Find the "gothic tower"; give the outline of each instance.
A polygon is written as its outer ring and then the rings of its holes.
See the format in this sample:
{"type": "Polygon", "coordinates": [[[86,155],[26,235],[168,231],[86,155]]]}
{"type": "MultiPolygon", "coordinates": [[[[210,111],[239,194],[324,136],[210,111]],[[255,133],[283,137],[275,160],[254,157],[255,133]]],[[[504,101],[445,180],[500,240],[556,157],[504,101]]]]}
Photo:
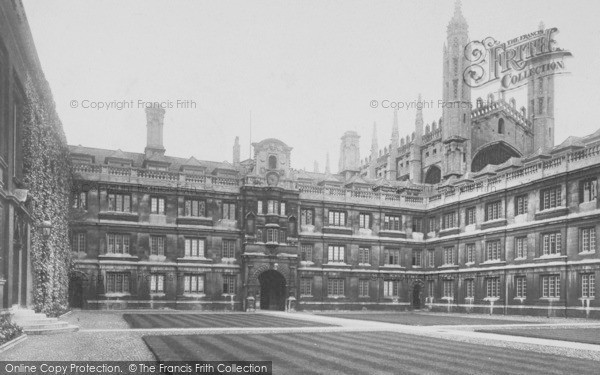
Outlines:
{"type": "Polygon", "coordinates": [[[465,55],[465,47],[469,44],[468,33],[468,25],[462,13],[460,0],[456,0],[454,14],[447,28],[447,41],[444,47],[443,88],[443,115],[442,140],[444,144],[444,160],[442,166],[443,177],[460,176],[469,171],[470,157],[470,144],[471,90],[463,78],[463,73],[468,64],[465,55]]]}
{"type": "Polygon", "coordinates": [[[378,149],[377,132],[376,123],[374,123],[373,126],[372,143],[370,153],[370,157],[369,170],[368,177],[372,178],[376,178],[376,168],[378,156],[378,149]]]}
{"type": "Polygon", "coordinates": [[[234,165],[236,165],[240,163],[240,149],[239,138],[240,137],[236,136],[233,148],[233,161],[234,165]]]}
{"type": "MultiPolygon", "coordinates": [[[[545,74],[533,75],[528,79],[527,88],[528,110],[527,112],[532,123],[533,131],[533,153],[539,152],[546,153],[554,146],[554,77],[553,73],[545,74]]],[[[549,62],[547,59],[537,59],[530,68],[534,69],[549,62]]],[[[540,30],[544,29],[543,23],[540,23],[540,30]]]]}
{"type": "Polygon", "coordinates": [[[340,156],[338,170],[339,173],[343,173],[347,171],[356,172],[359,170],[360,161],[359,142],[360,136],[354,131],[348,131],[341,137],[340,156]]]}
{"type": "Polygon", "coordinates": [[[156,155],[163,156],[165,152],[165,149],[163,145],[163,130],[165,110],[160,107],[147,107],[145,111],[147,120],[147,145],[145,149],[146,158],[156,155]]]}
{"type": "Polygon", "coordinates": [[[411,147],[409,164],[410,162],[409,179],[414,182],[418,183],[422,182],[422,156],[421,151],[423,131],[423,122],[422,99],[419,93],[417,110],[415,122],[415,136],[411,147]]]}
{"type": "Polygon", "coordinates": [[[392,180],[396,180],[398,176],[398,168],[397,163],[399,143],[399,135],[398,116],[397,109],[395,109],[394,112],[393,126],[392,131],[390,148],[388,160],[388,179],[392,180]]]}

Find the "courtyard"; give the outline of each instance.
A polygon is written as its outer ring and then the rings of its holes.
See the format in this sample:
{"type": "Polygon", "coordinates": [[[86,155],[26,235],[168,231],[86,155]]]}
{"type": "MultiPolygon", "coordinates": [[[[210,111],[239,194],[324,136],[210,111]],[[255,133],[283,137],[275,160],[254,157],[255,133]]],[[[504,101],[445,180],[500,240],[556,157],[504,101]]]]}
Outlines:
{"type": "Polygon", "coordinates": [[[273,373],[383,374],[400,373],[542,373],[546,374],[595,373],[600,362],[600,345],[597,339],[600,323],[592,320],[511,316],[469,315],[414,312],[368,312],[292,313],[265,311],[253,313],[227,313],[135,310],[131,311],[76,311],[60,319],[80,327],[79,331],[60,335],[32,336],[0,355],[3,360],[159,361],[205,360],[234,361],[273,361],[273,373]]]}

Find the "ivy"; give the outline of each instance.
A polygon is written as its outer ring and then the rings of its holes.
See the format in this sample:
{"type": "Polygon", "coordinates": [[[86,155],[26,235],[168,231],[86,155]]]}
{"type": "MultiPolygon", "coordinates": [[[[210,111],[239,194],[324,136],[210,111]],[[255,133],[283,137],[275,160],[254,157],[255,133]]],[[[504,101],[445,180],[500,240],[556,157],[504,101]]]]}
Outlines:
{"type": "Polygon", "coordinates": [[[25,88],[25,96],[23,137],[24,175],[25,184],[29,191],[28,209],[31,216],[31,253],[33,280],[33,301],[35,310],[51,316],[57,316],[68,309],[68,276],[71,265],[68,220],[71,193],[71,164],[66,140],[48,84],[40,73],[37,77],[27,76],[25,88]],[[44,221],[51,221],[51,231],[49,236],[44,236],[41,226],[44,221]]]}

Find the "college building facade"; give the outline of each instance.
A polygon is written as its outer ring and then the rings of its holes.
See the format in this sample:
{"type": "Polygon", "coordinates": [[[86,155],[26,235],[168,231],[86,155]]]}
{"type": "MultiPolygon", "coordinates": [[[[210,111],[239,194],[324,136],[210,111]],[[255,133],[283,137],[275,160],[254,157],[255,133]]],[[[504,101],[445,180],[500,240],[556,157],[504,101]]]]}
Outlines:
{"type": "Polygon", "coordinates": [[[469,39],[467,24],[458,5],[447,29],[448,40],[444,50],[444,101],[466,104],[445,107],[440,121],[424,125],[422,109],[417,110],[413,133],[401,138],[396,114],[393,121],[391,143],[380,150],[374,134],[370,157],[360,160],[358,133],[350,131],[341,136],[339,173],[297,170],[291,168],[292,148],[276,138],[254,143],[254,158],[241,161],[239,140],[234,141],[232,162],[213,162],[167,156],[162,143],[165,111],[158,107],[147,108],[147,146],[143,154],[70,145],[74,174],[73,206],[71,212],[72,256],[76,267],[70,278],[70,305],[90,309],[133,308],[165,308],[215,310],[292,309],[300,310],[349,309],[424,309],[448,311],[599,317],[600,308],[595,299],[596,276],[600,268],[596,237],[600,215],[597,187],[600,170],[600,131],[585,137],[570,137],[559,145],[554,146],[554,77],[532,77],[527,84],[528,106],[518,109],[514,100],[489,96],[471,103],[470,88],[461,80],[465,64],[463,52],[469,39]]]}

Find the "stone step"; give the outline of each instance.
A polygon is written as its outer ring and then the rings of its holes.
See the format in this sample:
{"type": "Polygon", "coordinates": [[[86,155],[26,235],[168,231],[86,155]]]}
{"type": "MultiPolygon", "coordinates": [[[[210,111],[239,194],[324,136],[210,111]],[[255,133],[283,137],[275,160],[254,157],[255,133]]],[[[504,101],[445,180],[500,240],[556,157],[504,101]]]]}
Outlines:
{"type": "Polygon", "coordinates": [[[66,325],[68,326],[63,326],[56,328],[49,328],[29,329],[25,329],[24,332],[29,335],[42,335],[55,334],[71,332],[75,332],[79,330],[79,326],[70,325],[66,325]]]}
{"type": "Polygon", "coordinates": [[[29,317],[14,317],[13,316],[12,321],[17,322],[21,322],[26,323],[38,321],[59,321],[57,320],[59,319],[54,317],[50,318],[43,316],[33,316],[29,317]]]}
{"type": "Polygon", "coordinates": [[[26,332],[30,330],[55,328],[59,328],[69,326],[68,322],[60,321],[58,322],[51,322],[32,324],[26,324],[20,325],[26,332]]]}

